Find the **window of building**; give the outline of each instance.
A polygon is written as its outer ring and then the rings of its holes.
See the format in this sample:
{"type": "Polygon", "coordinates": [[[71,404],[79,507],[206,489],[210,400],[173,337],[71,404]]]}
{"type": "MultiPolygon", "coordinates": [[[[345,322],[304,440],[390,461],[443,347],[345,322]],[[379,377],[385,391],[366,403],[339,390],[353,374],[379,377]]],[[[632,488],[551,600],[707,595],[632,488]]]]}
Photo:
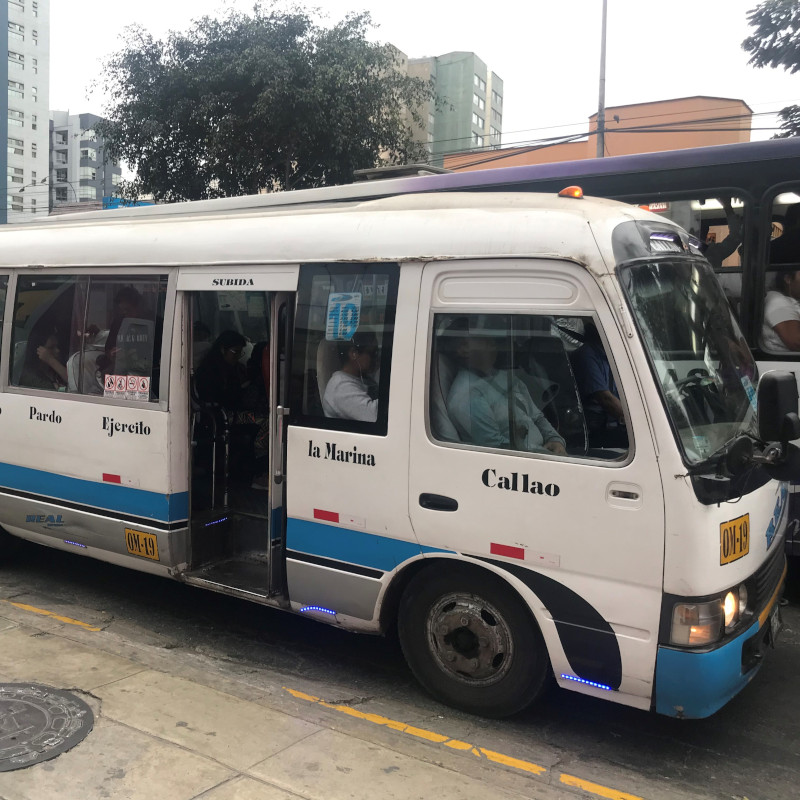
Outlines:
{"type": "Polygon", "coordinates": [[[502,107],[502,96],[492,89],[492,104],[498,107],[502,107]]]}
{"type": "Polygon", "coordinates": [[[92,167],[87,167],[83,166],[85,167],[80,167],[80,180],[96,180],[96,169],[92,167]]]}
{"type": "Polygon", "coordinates": [[[83,133],[81,138],[86,141],[96,141],[96,135],[94,129],[86,129],[83,133]]]}
{"type": "Polygon", "coordinates": [[[36,199],[31,199],[30,201],[31,207],[31,211],[36,214],[37,208],[37,203],[36,199]]]}
{"type": "Polygon", "coordinates": [[[292,418],[300,424],[313,427],[385,435],[387,430],[391,359],[399,267],[394,264],[345,265],[321,264],[301,266],[295,327],[294,361],[292,367],[292,418]]]}
{"type": "Polygon", "coordinates": [[[38,74],[38,59],[34,58],[32,60],[32,69],[34,74],[38,74]]]}
{"type": "Polygon", "coordinates": [[[8,50],[8,60],[9,68],[17,70],[24,69],[24,55],[8,50]]]}
{"type": "Polygon", "coordinates": [[[92,160],[92,161],[96,160],[97,154],[95,148],[81,148],[80,155],[82,159],[92,160]]]}
{"type": "Polygon", "coordinates": [[[68,190],[67,187],[56,187],[55,192],[55,200],[58,202],[67,202],[68,198],[67,194],[68,190]]]}
{"type": "Polygon", "coordinates": [[[10,13],[24,13],[24,3],[19,0],[8,0],[8,9],[10,13]]]}
{"type": "Polygon", "coordinates": [[[24,26],[10,21],[8,23],[8,37],[9,41],[14,40],[24,41],[24,26]]]}
{"type": "Polygon", "coordinates": [[[24,126],[24,112],[8,109],[8,124],[11,125],[20,127],[24,126]]]}
{"type": "Polygon", "coordinates": [[[97,189],[93,186],[79,186],[77,193],[79,200],[97,200],[97,189]]]}
{"type": "Polygon", "coordinates": [[[36,131],[38,127],[37,118],[38,120],[37,115],[33,114],[31,116],[31,129],[36,131]]]}
{"type": "Polygon", "coordinates": [[[16,196],[7,195],[7,199],[6,204],[7,210],[18,212],[22,212],[24,209],[23,200],[21,196],[16,196]]]}
{"type": "Polygon", "coordinates": [[[22,168],[7,166],[7,183],[10,184],[15,183],[20,184],[24,183],[24,172],[22,168]]]}
{"type": "Polygon", "coordinates": [[[433,128],[433,127],[435,123],[435,115],[429,112],[428,117],[428,122],[429,128],[433,128]]]}
{"type": "Polygon", "coordinates": [[[32,3],[32,12],[34,17],[38,17],[38,2],[35,0],[32,3]]]}
{"type": "Polygon", "coordinates": [[[547,315],[480,314],[439,314],[435,315],[429,405],[430,434],[438,441],[535,454],[622,460],[627,455],[628,443],[621,396],[595,320],[589,316],[557,319],[547,315]],[[610,392],[616,399],[616,413],[612,415],[599,405],[596,395],[610,392]]]}
{"type": "Polygon", "coordinates": [[[473,112],[472,117],[472,123],[478,127],[483,128],[485,123],[484,118],[473,112]]]}
{"type": "Polygon", "coordinates": [[[7,146],[8,154],[15,155],[24,156],[24,141],[19,139],[9,137],[7,140],[7,146]]]}
{"type": "Polygon", "coordinates": [[[473,146],[479,146],[477,147],[483,146],[483,142],[484,138],[483,136],[475,132],[472,133],[471,141],[473,146]]]}
{"type": "Polygon", "coordinates": [[[36,180],[37,176],[37,175],[36,171],[31,171],[31,180],[32,182],[36,180]]]}
{"type": "Polygon", "coordinates": [[[36,143],[32,143],[31,146],[31,156],[32,158],[36,158],[38,154],[38,146],[36,143]]]}
{"type": "Polygon", "coordinates": [[[65,169],[57,169],[55,175],[56,173],[56,182],[66,182],[68,178],[67,179],[68,171],[65,169]]]}
{"type": "Polygon", "coordinates": [[[38,31],[33,29],[32,34],[32,38],[34,46],[38,46],[38,31]]]}
{"type": "Polygon", "coordinates": [[[500,131],[496,128],[494,126],[490,126],[490,133],[491,137],[495,138],[499,138],[501,134],[501,131],[500,131]]]}
{"type": "Polygon", "coordinates": [[[38,88],[35,86],[31,86],[31,94],[33,102],[38,102],[38,88]]]}
{"type": "Polygon", "coordinates": [[[473,94],[473,104],[477,106],[481,110],[485,110],[485,102],[483,98],[476,94],[473,94]]]}
{"type": "Polygon", "coordinates": [[[38,276],[21,275],[18,279],[15,316],[13,323],[11,385],[36,389],[145,401],[157,399],[167,276],[125,277],[95,276],[38,276]]]}
{"type": "Polygon", "coordinates": [[[495,109],[492,109],[491,113],[491,117],[492,121],[501,124],[502,120],[502,114],[495,109]]]}
{"type": "Polygon", "coordinates": [[[24,84],[13,80],[8,80],[8,97],[9,101],[24,99],[24,84]]]}
{"type": "Polygon", "coordinates": [[[485,92],[486,90],[486,81],[476,74],[474,76],[474,85],[479,88],[480,91],[485,92]]]}
{"type": "Polygon", "coordinates": [[[113,186],[117,186],[121,184],[122,178],[121,174],[117,173],[112,173],[111,180],[112,187],[113,186]]]}

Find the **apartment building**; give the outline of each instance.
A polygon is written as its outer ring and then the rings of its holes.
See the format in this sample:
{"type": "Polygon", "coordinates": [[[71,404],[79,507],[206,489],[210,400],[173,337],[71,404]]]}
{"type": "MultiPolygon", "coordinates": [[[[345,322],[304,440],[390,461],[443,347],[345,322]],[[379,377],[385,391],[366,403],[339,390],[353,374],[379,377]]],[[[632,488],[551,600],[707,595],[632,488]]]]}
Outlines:
{"type": "Polygon", "coordinates": [[[0,110],[0,117],[5,123],[7,150],[0,153],[7,175],[6,202],[0,205],[0,223],[29,221],[39,214],[47,214],[49,206],[48,181],[49,132],[48,115],[49,93],[49,14],[50,0],[0,0],[0,30],[7,31],[8,60],[2,63],[8,88],[5,109],[0,110]]]}
{"type": "Polygon", "coordinates": [[[62,213],[79,208],[83,210],[88,207],[101,207],[105,198],[110,198],[117,188],[121,179],[121,168],[107,158],[104,141],[95,132],[94,127],[101,118],[92,113],[71,114],[67,111],[50,111],[50,175],[49,180],[51,213],[62,213]]]}
{"type": "Polygon", "coordinates": [[[436,95],[443,101],[438,109],[433,101],[419,111],[423,121],[423,127],[418,134],[418,139],[426,144],[434,162],[440,164],[448,153],[499,147],[502,139],[503,81],[473,52],[456,51],[433,57],[407,59],[407,70],[409,75],[433,81],[436,95]]]}

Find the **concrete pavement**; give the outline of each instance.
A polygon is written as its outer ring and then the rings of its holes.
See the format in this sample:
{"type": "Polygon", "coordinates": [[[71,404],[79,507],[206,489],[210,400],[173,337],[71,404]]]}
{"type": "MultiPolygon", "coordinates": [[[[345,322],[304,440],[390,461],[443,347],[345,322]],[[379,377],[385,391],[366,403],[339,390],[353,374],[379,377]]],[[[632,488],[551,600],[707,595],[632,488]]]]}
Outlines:
{"type": "Polygon", "coordinates": [[[323,701],[298,675],[291,688],[223,677],[200,656],[189,661],[161,648],[137,645],[88,623],[0,600],[0,683],[39,683],[75,693],[91,706],[95,714],[94,728],[80,744],[53,759],[26,768],[0,773],[1,800],[93,800],[97,798],[153,798],[221,800],[335,800],[342,798],[469,800],[473,798],[555,800],[595,797],[631,800],[647,795],[648,800],[672,796],[637,783],[636,776],[627,776],[626,792],[592,781],[590,763],[583,777],[560,774],[556,758],[540,752],[535,762],[455,739],[431,730],[430,720],[399,721],[382,715],[378,706],[359,711],[357,702],[323,701]]]}

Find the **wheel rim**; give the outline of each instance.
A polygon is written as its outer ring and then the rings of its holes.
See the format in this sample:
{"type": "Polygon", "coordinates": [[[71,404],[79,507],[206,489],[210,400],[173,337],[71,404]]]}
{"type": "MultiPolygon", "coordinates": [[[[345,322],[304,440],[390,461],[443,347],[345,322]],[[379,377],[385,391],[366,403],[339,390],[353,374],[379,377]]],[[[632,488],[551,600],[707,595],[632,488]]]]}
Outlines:
{"type": "Polygon", "coordinates": [[[429,648],[439,668],[449,676],[465,684],[485,686],[500,681],[509,671],[513,656],[513,638],[510,627],[496,607],[480,597],[464,593],[450,593],[440,598],[431,608],[427,617],[426,630],[429,648]]]}

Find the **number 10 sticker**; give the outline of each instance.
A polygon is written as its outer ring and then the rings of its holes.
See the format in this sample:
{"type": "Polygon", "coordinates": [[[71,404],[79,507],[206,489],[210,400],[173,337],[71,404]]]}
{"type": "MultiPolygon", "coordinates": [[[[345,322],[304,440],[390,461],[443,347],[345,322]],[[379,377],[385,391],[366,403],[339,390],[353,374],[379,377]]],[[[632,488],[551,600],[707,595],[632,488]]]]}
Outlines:
{"type": "Polygon", "coordinates": [[[357,330],[359,323],[362,297],[361,293],[333,293],[329,295],[326,319],[326,341],[350,340],[357,330]]]}

